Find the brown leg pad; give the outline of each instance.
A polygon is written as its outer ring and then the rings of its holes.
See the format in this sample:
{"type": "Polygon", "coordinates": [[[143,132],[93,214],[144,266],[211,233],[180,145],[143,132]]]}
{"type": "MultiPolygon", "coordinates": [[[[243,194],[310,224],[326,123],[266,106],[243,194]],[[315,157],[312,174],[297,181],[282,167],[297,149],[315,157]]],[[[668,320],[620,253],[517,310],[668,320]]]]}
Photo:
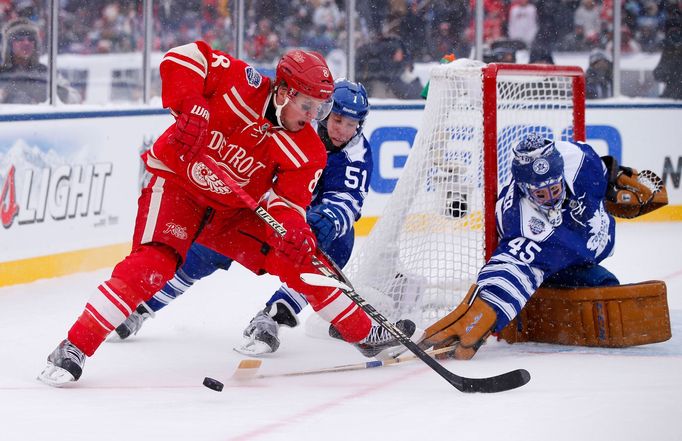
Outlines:
{"type": "Polygon", "coordinates": [[[538,342],[582,346],[605,347],[625,347],[665,341],[671,338],[671,330],[665,282],[660,281],[649,281],[641,283],[607,287],[573,288],[540,288],[531,298],[519,315],[506,327],[500,332],[498,337],[510,343],[521,342],[538,342]]]}

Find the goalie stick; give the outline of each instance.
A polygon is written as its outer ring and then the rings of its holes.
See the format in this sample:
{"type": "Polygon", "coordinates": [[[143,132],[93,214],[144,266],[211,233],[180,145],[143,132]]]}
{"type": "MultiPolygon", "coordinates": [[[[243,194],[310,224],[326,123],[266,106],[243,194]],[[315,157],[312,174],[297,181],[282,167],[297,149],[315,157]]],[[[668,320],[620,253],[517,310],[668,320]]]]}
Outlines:
{"type": "MultiPolygon", "coordinates": [[[[257,371],[262,364],[262,360],[250,359],[241,360],[231,378],[237,381],[246,381],[254,379],[301,376],[313,375],[361,370],[382,367],[412,361],[418,359],[417,355],[411,354],[385,360],[376,360],[360,363],[341,365],[331,367],[274,374],[258,374],[257,371]]],[[[454,345],[448,347],[426,351],[426,353],[432,356],[454,350],[454,345]]]]}
{"type": "MultiPolygon", "coordinates": [[[[493,377],[477,378],[462,377],[447,370],[439,362],[432,358],[420,347],[360,296],[340,269],[329,258],[330,268],[313,254],[312,263],[322,275],[317,277],[307,277],[302,281],[312,280],[311,285],[334,287],[338,288],[373,319],[377,323],[391,334],[412,353],[435,371],[459,391],[466,392],[496,393],[521,387],[530,381],[530,373],[524,369],[517,369],[493,377]]],[[[238,197],[250,209],[274,230],[279,235],[283,237],[286,233],[286,228],[275,219],[252,197],[244,190],[211,158],[202,154],[190,167],[194,169],[203,169],[203,173],[210,172],[215,176],[206,176],[216,187],[223,191],[226,187],[238,197]]]]}

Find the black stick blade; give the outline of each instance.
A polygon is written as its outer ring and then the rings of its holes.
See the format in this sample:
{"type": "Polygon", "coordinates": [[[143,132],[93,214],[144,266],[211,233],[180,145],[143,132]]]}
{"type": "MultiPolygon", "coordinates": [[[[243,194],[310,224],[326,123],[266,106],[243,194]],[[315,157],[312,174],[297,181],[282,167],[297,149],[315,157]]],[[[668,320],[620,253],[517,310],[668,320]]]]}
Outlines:
{"type": "Polygon", "coordinates": [[[460,391],[468,393],[494,393],[501,392],[518,388],[526,384],[530,381],[530,373],[524,369],[518,369],[495,376],[484,378],[470,378],[462,377],[455,386],[460,391]]]}

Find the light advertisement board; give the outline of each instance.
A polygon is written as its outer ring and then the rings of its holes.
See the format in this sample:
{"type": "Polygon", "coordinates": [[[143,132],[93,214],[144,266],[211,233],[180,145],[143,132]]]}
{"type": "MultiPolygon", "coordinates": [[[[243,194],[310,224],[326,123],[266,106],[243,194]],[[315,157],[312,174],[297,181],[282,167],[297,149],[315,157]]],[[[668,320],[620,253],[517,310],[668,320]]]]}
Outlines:
{"type": "Polygon", "coordinates": [[[137,116],[20,120],[0,123],[0,183],[1,193],[0,218],[2,225],[0,229],[0,262],[59,253],[77,249],[125,242],[130,240],[139,190],[142,168],[139,155],[170,122],[170,117],[161,115],[151,116],[137,116]]]}

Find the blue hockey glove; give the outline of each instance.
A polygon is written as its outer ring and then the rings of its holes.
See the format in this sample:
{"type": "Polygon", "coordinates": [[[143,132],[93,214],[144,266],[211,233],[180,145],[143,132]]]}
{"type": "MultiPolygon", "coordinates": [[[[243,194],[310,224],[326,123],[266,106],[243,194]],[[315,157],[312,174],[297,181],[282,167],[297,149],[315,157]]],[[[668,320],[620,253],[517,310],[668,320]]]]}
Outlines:
{"type": "Polygon", "coordinates": [[[336,211],[324,205],[318,205],[310,209],[307,214],[307,221],[317,238],[319,246],[323,249],[325,249],[330,246],[331,242],[339,236],[341,229],[341,225],[336,213],[336,211]]]}

